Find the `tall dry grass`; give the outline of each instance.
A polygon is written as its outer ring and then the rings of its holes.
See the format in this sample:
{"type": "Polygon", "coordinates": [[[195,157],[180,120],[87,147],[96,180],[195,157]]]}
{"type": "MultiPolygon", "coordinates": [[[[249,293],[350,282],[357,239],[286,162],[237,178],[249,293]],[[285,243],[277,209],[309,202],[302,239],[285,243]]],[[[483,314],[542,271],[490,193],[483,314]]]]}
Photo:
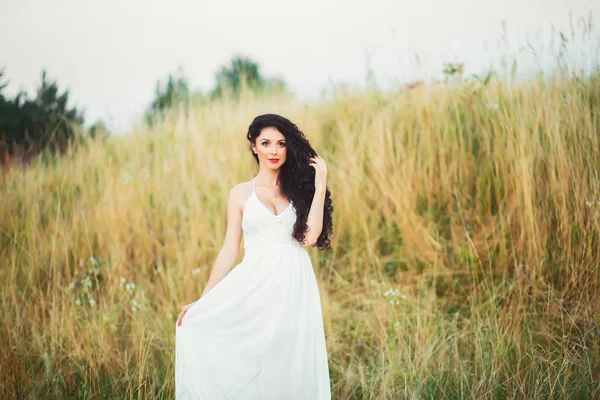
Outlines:
{"type": "Polygon", "coordinates": [[[130,135],[92,143],[62,159],[3,171],[0,190],[0,276],[1,336],[0,387],[2,398],[173,398],[174,322],[181,306],[199,297],[225,235],[225,198],[232,185],[249,179],[257,173],[244,133],[254,116],[268,111],[283,114],[298,124],[328,164],[334,211],[333,251],[324,253],[309,249],[321,289],[333,394],[336,399],[434,398],[592,398],[600,396],[600,240],[600,74],[587,78],[534,80],[515,86],[493,80],[485,86],[444,85],[422,87],[389,95],[377,93],[348,94],[317,105],[304,105],[287,97],[246,97],[238,103],[223,101],[175,114],[154,130],[137,129],[130,135]]]}

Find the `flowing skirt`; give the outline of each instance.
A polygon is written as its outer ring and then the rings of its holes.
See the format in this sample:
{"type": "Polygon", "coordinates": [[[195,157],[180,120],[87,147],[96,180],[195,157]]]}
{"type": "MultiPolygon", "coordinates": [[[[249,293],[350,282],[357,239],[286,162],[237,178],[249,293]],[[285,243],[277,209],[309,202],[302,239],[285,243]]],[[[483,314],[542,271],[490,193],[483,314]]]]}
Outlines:
{"type": "Polygon", "coordinates": [[[176,326],[176,349],[175,364],[176,396],[178,400],[201,399],[331,399],[328,362],[319,291],[309,255],[303,247],[284,243],[245,253],[243,260],[203,297],[194,303],[183,318],[181,326],[176,326]]]}

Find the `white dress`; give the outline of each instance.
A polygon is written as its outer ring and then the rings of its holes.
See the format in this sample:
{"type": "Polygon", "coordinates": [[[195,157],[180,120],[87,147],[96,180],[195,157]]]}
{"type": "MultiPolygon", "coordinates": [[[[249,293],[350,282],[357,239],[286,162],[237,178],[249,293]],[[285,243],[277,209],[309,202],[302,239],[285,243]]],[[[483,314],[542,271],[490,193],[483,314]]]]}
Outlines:
{"type": "Polygon", "coordinates": [[[251,194],[244,204],[242,222],[245,252],[242,261],[215,286],[192,305],[183,318],[181,327],[176,325],[175,385],[176,399],[312,399],[331,399],[329,370],[319,291],[309,255],[304,247],[291,236],[296,218],[295,209],[292,203],[278,215],[273,214],[257,197],[253,178],[251,194]]]}

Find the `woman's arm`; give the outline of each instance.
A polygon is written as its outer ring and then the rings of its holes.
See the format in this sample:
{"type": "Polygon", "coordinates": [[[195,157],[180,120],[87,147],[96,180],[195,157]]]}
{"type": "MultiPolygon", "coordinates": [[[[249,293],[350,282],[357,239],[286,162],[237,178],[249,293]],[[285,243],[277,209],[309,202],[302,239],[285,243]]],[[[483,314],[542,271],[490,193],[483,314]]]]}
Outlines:
{"type": "Polygon", "coordinates": [[[315,169],[315,191],[307,219],[306,223],[308,227],[303,245],[306,247],[310,247],[315,245],[322,231],[323,226],[324,208],[326,193],[326,188],[327,168],[323,159],[318,155],[310,158],[311,162],[309,165],[315,169]]]}
{"type": "Polygon", "coordinates": [[[227,216],[227,225],[224,243],[214,262],[209,279],[201,296],[202,297],[221,281],[231,270],[234,266],[239,254],[242,232],[241,224],[242,220],[241,199],[248,194],[244,184],[239,184],[230,190],[228,197],[227,216]]]}
{"type": "Polygon", "coordinates": [[[315,191],[307,219],[308,230],[305,234],[305,238],[304,247],[311,247],[315,245],[322,231],[324,211],[324,204],[326,193],[326,188],[325,184],[319,184],[315,186],[315,191]]]}

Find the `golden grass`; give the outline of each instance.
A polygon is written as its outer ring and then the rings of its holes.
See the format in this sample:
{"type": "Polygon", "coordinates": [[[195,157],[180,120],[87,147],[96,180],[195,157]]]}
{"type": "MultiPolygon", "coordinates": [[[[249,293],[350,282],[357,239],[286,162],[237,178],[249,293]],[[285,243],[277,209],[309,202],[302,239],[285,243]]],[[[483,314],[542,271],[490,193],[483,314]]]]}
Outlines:
{"type": "Polygon", "coordinates": [[[225,234],[225,200],[230,187],[255,175],[257,169],[247,149],[246,129],[256,114],[277,112],[295,121],[328,164],[336,233],[329,254],[310,250],[321,290],[333,391],[335,399],[430,398],[592,398],[600,395],[600,332],[598,324],[600,201],[600,75],[588,79],[534,80],[515,87],[495,81],[483,87],[440,85],[386,95],[378,93],[347,94],[317,105],[305,105],[287,97],[255,97],[249,93],[239,102],[221,101],[175,113],[152,131],[140,128],[126,136],[95,142],[59,160],[3,171],[0,192],[1,365],[0,392],[3,398],[173,398],[174,321],[182,305],[199,298],[225,234]]]}

